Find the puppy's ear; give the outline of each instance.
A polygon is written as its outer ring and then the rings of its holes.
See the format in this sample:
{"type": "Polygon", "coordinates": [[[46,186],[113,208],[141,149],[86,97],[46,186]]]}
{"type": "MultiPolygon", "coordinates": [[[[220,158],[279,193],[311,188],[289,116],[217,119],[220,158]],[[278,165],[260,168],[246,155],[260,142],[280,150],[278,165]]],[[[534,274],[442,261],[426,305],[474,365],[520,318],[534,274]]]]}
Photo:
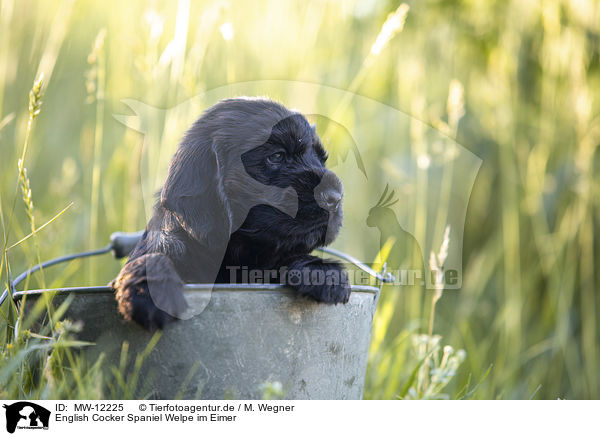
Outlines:
{"type": "Polygon", "coordinates": [[[212,142],[206,137],[190,131],[175,154],[169,168],[169,172],[161,193],[161,205],[167,210],[172,212],[179,223],[189,235],[207,247],[218,248],[215,244],[219,245],[226,244],[230,235],[231,227],[231,218],[227,201],[223,188],[221,169],[212,142]]]}

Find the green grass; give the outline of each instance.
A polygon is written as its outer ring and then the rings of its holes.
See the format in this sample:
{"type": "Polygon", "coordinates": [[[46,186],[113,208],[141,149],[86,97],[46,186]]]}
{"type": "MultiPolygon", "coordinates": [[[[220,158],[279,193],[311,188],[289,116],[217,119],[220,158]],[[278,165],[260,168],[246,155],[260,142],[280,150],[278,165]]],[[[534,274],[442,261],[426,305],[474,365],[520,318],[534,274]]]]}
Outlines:
{"type": "MultiPolygon", "coordinates": [[[[10,278],[41,260],[106,244],[111,231],[137,231],[145,226],[147,204],[140,175],[148,174],[148,166],[168,159],[189,120],[201,113],[156,112],[149,135],[161,155],[147,156],[143,136],[116,120],[112,115],[131,115],[122,99],[136,99],[156,108],[171,108],[209,90],[234,83],[270,79],[311,83],[349,90],[410,115],[398,126],[361,118],[361,108],[349,100],[314,99],[319,115],[341,120],[350,131],[360,125],[362,140],[368,142],[367,179],[341,164],[335,168],[346,186],[345,227],[334,246],[364,260],[375,259],[381,248],[379,231],[364,224],[385,183],[391,183],[400,199],[399,218],[430,239],[425,255],[439,248],[447,218],[456,212],[456,203],[422,171],[411,187],[401,157],[434,159],[437,144],[430,125],[482,159],[468,204],[464,230],[451,228],[449,245],[454,257],[462,239],[463,288],[440,293],[385,286],[375,320],[365,398],[600,398],[600,340],[598,282],[600,185],[598,181],[600,130],[600,9],[595,2],[547,1],[410,1],[403,29],[398,20],[374,51],[372,47],[390,12],[406,13],[397,2],[260,1],[258,5],[209,1],[141,2],[1,0],[0,7],[0,213],[3,232],[0,282],[5,289],[10,278]],[[29,91],[43,72],[43,105],[28,107],[29,91]],[[234,37],[226,41],[218,27],[231,22],[234,37]],[[435,208],[410,192],[426,197],[440,194],[435,208]],[[397,143],[385,136],[399,131],[397,143]]],[[[99,362],[83,362],[77,353],[76,330],[48,303],[51,319],[41,337],[13,330],[17,308],[4,304],[1,319],[0,397],[100,397],[109,384],[114,398],[131,395],[132,388],[99,362]]],[[[32,277],[25,286],[35,288],[108,283],[121,266],[108,256],[57,267],[32,277]]],[[[319,132],[332,150],[349,140],[343,129],[317,117],[319,132]]],[[[461,176],[460,169],[444,171],[446,188],[461,176]]],[[[279,95],[285,102],[308,97],[283,91],[279,95]]]]}

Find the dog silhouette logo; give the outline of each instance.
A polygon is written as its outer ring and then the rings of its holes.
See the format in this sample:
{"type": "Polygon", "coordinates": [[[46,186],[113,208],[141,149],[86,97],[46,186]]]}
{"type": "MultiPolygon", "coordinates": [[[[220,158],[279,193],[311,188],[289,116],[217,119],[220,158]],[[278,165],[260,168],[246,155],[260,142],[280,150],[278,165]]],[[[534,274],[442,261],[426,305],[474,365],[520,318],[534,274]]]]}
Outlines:
{"type": "Polygon", "coordinates": [[[21,401],[23,402],[17,402],[10,405],[4,405],[6,417],[6,428],[9,433],[14,433],[17,428],[22,429],[48,429],[50,416],[51,412],[43,407],[31,402],[21,401]]]}

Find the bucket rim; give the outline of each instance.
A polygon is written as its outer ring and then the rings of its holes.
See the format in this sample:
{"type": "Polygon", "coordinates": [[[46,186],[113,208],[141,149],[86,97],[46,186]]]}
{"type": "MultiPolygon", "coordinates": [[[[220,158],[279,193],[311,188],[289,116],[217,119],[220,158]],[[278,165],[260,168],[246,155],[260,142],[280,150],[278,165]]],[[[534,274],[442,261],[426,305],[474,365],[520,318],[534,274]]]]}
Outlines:
{"type": "MultiPolygon", "coordinates": [[[[263,292],[268,291],[272,292],[283,291],[290,291],[290,289],[281,284],[197,284],[193,283],[184,285],[185,292],[204,292],[212,290],[212,292],[241,292],[245,291],[258,292],[263,292]]],[[[91,286],[89,287],[69,287],[46,289],[38,289],[14,292],[13,297],[13,301],[18,301],[25,296],[38,296],[47,293],[55,293],[55,295],[80,295],[84,294],[113,295],[115,290],[108,286],[91,286]]],[[[351,285],[351,292],[356,293],[363,293],[376,295],[380,292],[378,287],[366,285],[351,285]]]]}

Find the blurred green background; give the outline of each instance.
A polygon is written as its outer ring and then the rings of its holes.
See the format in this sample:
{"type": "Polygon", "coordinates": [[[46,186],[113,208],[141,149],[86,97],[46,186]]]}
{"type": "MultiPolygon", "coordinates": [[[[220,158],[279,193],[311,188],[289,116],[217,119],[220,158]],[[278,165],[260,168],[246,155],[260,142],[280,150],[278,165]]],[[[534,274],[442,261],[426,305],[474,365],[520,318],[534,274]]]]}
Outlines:
{"type": "MultiPolygon", "coordinates": [[[[245,81],[278,80],[306,82],[346,90],[380,102],[408,115],[404,128],[406,153],[426,157],[436,146],[418,135],[418,125],[437,130],[483,160],[466,211],[464,233],[450,231],[450,251],[462,245],[463,289],[440,292],[384,287],[375,323],[364,398],[452,398],[511,399],[600,398],[600,341],[598,279],[600,190],[598,146],[600,142],[600,5],[592,0],[500,1],[407,1],[408,9],[393,1],[139,1],[56,1],[0,0],[0,189],[6,255],[2,261],[2,288],[7,286],[9,264],[13,276],[42,259],[105,245],[111,232],[141,230],[147,221],[140,177],[144,137],[115,119],[113,114],[131,114],[122,99],[135,99],[157,108],[170,108],[214,88],[245,81]],[[19,188],[18,158],[22,155],[29,117],[28,93],[39,74],[44,73],[44,95],[24,163],[32,192],[32,212],[37,228],[73,202],[69,209],[36,236],[6,250],[32,230],[19,188]]],[[[367,229],[363,221],[381,193],[358,189],[344,199],[347,226],[334,246],[370,262],[381,248],[379,232],[367,229]]],[[[28,288],[108,283],[121,265],[108,257],[78,262],[33,278],[28,288]]],[[[157,143],[172,152],[186,124],[164,111],[154,125],[157,143]]],[[[397,173],[388,141],[374,141],[369,152],[383,163],[372,172],[382,186],[397,173]]],[[[343,133],[318,125],[328,148],[344,141],[343,133]]],[[[375,121],[362,128],[374,138],[385,137],[385,125],[375,121]]],[[[344,102],[316,101],[321,115],[344,107],[344,102]]],[[[2,387],[0,394],[28,396],[26,388],[2,387]]],[[[414,222],[419,222],[418,210],[408,207],[401,209],[414,222]]],[[[91,391],[80,388],[69,395],[93,396],[91,391]]],[[[3,359],[11,359],[10,347],[3,341],[3,359]]],[[[431,246],[441,245],[440,233],[431,246]]]]}

